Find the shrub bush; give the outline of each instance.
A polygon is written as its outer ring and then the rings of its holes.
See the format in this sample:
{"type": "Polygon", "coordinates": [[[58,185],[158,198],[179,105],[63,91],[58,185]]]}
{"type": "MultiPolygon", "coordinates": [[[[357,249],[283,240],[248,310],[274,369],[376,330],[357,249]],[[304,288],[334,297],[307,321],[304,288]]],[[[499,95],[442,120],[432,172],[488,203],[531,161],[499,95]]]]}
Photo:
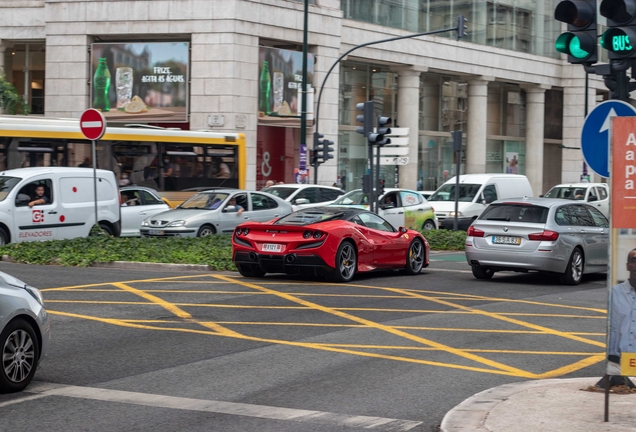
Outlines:
{"type": "Polygon", "coordinates": [[[231,260],[231,237],[226,235],[215,235],[201,238],[168,239],[146,238],[119,238],[104,236],[95,236],[65,240],[56,240],[41,242],[35,242],[13,243],[0,247],[0,255],[6,255],[16,262],[32,264],[57,264],[65,266],[88,266],[97,262],[128,261],[166,263],[199,264],[209,265],[213,270],[236,270],[231,260]]]}
{"type": "MultiPolygon", "coordinates": [[[[97,232],[92,232],[91,237],[37,242],[13,243],[0,247],[0,255],[6,255],[16,262],[31,264],[56,264],[66,266],[89,266],[98,262],[127,261],[163,263],[201,264],[210,266],[214,270],[223,271],[227,270],[236,271],[231,259],[231,237],[227,235],[216,235],[200,238],[169,239],[151,238],[118,238],[101,235],[97,232]]],[[[455,251],[464,250],[466,233],[462,231],[439,230],[422,232],[429,242],[431,250],[448,250],[455,251]]]]}
{"type": "Polygon", "coordinates": [[[456,231],[443,229],[441,230],[436,230],[422,231],[422,233],[429,243],[431,250],[463,251],[465,247],[466,232],[460,230],[456,231]]]}

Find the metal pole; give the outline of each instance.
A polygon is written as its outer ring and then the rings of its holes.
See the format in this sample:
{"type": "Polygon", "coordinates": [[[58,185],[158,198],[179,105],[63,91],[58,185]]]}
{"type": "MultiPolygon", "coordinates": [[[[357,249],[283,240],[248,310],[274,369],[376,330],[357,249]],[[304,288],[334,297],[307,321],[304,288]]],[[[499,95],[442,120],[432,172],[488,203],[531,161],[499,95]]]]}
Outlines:
{"type": "Polygon", "coordinates": [[[374,200],[376,208],[375,214],[379,214],[379,209],[378,211],[379,204],[378,202],[380,195],[380,146],[376,146],[376,175],[375,184],[377,188],[376,194],[375,192],[374,195],[374,200]]]}
{"type": "Polygon", "coordinates": [[[95,140],[92,140],[92,151],[93,165],[94,187],[94,203],[95,221],[95,225],[98,225],[98,202],[97,191],[96,158],[96,144],[95,140]]]}
{"type": "Polygon", "coordinates": [[[458,212],[459,190],[459,184],[460,186],[459,179],[460,171],[461,153],[461,149],[456,151],[456,176],[455,199],[455,209],[454,222],[453,227],[454,225],[454,230],[458,230],[458,212]]]}
{"type": "MultiPolygon", "coordinates": [[[[301,113],[300,136],[300,160],[307,160],[306,130],[307,128],[306,120],[307,110],[307,64],[308,38],[308,0],[304,0],[304,17],[303,40],[302,76],[301,93],[302,100],[301,101],[301,113]]],[[[299,163],[299,169],[306,169],[306,161],[303,165],[299,163]]]]}

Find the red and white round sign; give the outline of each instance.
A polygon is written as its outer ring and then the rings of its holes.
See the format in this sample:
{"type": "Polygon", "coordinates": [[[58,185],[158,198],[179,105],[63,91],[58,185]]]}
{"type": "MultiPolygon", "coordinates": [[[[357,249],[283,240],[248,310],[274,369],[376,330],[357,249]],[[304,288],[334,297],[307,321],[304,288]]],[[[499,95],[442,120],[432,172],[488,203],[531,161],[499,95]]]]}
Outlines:
{"type": "Polygon", "coordinates": [[[106,119],[100,111],[91,108],[83,112],[80,118],[80,127],[81,131],[86,138],[90,140],[99,140],[104,134],[106,130],[106,119]]]}

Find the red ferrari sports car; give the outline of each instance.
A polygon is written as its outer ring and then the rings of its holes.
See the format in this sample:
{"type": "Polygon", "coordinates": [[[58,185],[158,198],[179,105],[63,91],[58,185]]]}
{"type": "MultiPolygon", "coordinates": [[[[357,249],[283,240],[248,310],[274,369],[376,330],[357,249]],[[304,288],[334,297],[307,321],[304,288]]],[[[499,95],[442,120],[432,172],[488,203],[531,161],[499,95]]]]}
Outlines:
{"type": "Polygon", "coordinates": [[[315,207],[300,210],[278,219],[266,223],[248,222],[237,226],[232,236],[233,260],[241,275],[249,277],[261,277],[267,273],[308,274],[321,274],[331,281],[349,282],[357,272],[365,272],[382,269],[401,269],[408,274],[416,274],[429,264],[429,246],[427,241],[419,232],[402,228],[396,229],[381,217],[366,210],[335,207],[315,207]]]}

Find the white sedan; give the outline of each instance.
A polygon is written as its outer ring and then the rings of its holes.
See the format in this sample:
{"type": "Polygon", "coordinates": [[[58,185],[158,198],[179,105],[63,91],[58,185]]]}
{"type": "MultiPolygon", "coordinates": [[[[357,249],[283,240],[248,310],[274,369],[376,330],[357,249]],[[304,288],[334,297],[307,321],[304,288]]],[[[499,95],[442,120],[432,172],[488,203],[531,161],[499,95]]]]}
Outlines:
{"type": "Polygon", "coordinates": [[[120,188],[121,198],[121,237],[140,236],[140,227],[143,220],[158,213],[170,210],[170,206],[165,202],[161,198],[155,190],[150,188],[139,186],[128,186],[120,188]]]}

